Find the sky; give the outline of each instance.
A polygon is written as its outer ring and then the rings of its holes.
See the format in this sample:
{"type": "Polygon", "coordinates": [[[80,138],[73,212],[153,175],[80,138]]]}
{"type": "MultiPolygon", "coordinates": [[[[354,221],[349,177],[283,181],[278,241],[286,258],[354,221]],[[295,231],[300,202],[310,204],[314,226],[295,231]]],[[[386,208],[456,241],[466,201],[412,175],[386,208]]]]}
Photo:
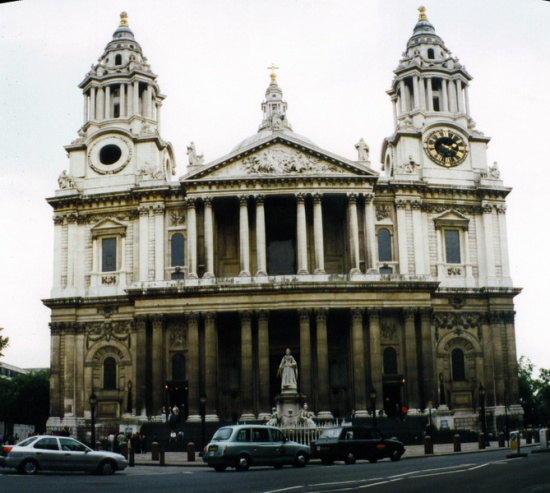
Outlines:
{"type": "Polygon", "coordinates": [[[514,286],[524,289],[515,299],[517,354],[527,356],[537,367],[550,368],[550,331],[546,320],[550,274],[547,198],[550,157],[545,151],[550,141],[550,2],[539,0],[235,0],[93,0],[24,0],[0,5],[0,326],[10,341],[2,362],[25,368],[50,366],[49,311],[40,300],[49,299],[53,273],[53,213],[45,199],[54,195],[58,176],[69,164],[64,146],[74,140],[83,122],[83,98],[78,85],[101,54],[118,26],[121,12],[126,10],[130,27],[156,75],[162,92],[166,95],[161,114],[161,136],[175,147],[177,176],[186,173],[186,147],[192,140],[207,163],[227,154],[237,144],[256,132],[262,118],[260,106],[269,83],[269,65],[279,66],[277,79],[288,105],[288,119],[294,130],[322,148],[352,160],[358,159],[354,145],[362,136],[370,146],[372,167],[379,172],[382,140],[393,133],[392,105],[388,94],[395,70],[418,18],[418,7],[424,4],[430,21],[447,46],[474,78],[469,89],[471,115],[480,130],[492,138],[488,150],[488,163],[497,162],[505,185],[514,188],[506,203],[510,261],[514,286]]]}

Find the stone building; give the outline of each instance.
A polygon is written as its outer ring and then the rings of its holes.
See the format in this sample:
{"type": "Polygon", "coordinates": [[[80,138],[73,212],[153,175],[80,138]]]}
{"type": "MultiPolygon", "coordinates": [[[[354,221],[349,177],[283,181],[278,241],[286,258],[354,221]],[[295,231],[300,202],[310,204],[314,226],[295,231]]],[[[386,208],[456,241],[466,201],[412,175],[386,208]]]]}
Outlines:
{"type": "Polygon", "coordinates": [[[505,201],[510,189],[503,185],[497,166],[487,164],[486,148],[490,139],[478,130],[470,114],[468,94],[471,76],[449,51],[422,10],[388,91],[394,110],[394,133],[383,142],[378,172],[372,165],[368,146],[359,139],[357,161],[338,156],[294,132],[287,117],[287,107],[274,70],[262,104],[262,119],[257,133],[239,143],[229,154],[207,163],[190,144],[188,174],[176,180],[173,148],[158,132],[163,95],[124,14],[102,56],[79,85],[84,95],[84,123],[67,149],[71,165],[59,176],[59,188],[48,201],[54,211],[55,249],[53,290],[45,303],[51,310],[51,427],[89,425],[91,392],[97,396],[98,423],[157,415],[176,404],[189,424],[200,420],[203,409],[208,421],[267,419],[280,388],[276,367],[288,346],[299,365],[298,391],[318,419],[367,415],[373,404],[390,415],[405,405],[413,414],[433,405],[456,420],[474,419],[480,406],[478,388],[484,385],[488,411],[519,413],[513,299],[519,292],[510,279],[505,201]]]}

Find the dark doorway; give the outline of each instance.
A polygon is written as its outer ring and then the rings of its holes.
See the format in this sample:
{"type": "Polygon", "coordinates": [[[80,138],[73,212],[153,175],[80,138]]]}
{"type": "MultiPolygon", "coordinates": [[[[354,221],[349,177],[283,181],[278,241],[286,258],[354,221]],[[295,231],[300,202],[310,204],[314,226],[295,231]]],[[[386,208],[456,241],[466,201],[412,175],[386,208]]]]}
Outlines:
{"type": "Polygon", "coordinates": [[[269,275],[292,275],[296,273],[296,203],[292,200],[275,198],[268,201],[266,208],[266,230],[267,252],[267,267],[269,275]]]}

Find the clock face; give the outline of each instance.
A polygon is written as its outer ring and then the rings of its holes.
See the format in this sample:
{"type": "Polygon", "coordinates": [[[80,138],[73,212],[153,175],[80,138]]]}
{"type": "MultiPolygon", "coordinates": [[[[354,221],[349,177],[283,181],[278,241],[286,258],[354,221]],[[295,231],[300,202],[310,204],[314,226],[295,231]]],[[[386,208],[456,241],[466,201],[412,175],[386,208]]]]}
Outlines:
{"type": "Polygon", "coordinates": [[[432,161],[439,165],[446,167],[453,167],[462,163],[466,158],[468,150],[465,141],[457,134],[449,130],[437,130],[428,135],[424,145],[425,151],[432,161]]]}

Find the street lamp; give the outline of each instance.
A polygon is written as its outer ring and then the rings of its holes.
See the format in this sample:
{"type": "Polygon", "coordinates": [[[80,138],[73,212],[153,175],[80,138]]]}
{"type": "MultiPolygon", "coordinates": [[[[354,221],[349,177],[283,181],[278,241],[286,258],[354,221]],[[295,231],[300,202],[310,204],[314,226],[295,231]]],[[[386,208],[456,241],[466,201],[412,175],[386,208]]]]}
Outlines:
{"type": "Polygon", "coordinates": [[[127,384],[128,393],[127,396],[127,413],[130,414],[132,413],[132,382],[130,379],[127,384]]]}
{"type": "Polygon", "coordinates": [[[486,419],[485,406],[485,400],[486,390],[482,383],[480,383],[478,390],[480,401],[481,423],[482,431],[484,435],[485,444],[488,445],[489,443],[487,433],[486,419]]]}
{"type": "Polygon", "coordinates": [[[206,406],[207,398],[205,394],[200,395],[200,402],[201,424],[201,455],[203,451],[206,444],[205,441],[206,430],[205,429],[205,422],[206,406]]]}
{"type": "Polygon", "coordinates": [[[93,391],[89,398],[89,402],[91,411],[91,447],[94,451],[95,449],[95,443],[96,439],[95,434],[95,411],[98,401],[97,397],[93,391]]]}
{"type": "Polygon", "coordinates": [[[373,416],[373,427],[377,427],[376,414],[376,402],[377,392],[376,390],[372,385],[369,391],[369,394],[373,416]]]}

